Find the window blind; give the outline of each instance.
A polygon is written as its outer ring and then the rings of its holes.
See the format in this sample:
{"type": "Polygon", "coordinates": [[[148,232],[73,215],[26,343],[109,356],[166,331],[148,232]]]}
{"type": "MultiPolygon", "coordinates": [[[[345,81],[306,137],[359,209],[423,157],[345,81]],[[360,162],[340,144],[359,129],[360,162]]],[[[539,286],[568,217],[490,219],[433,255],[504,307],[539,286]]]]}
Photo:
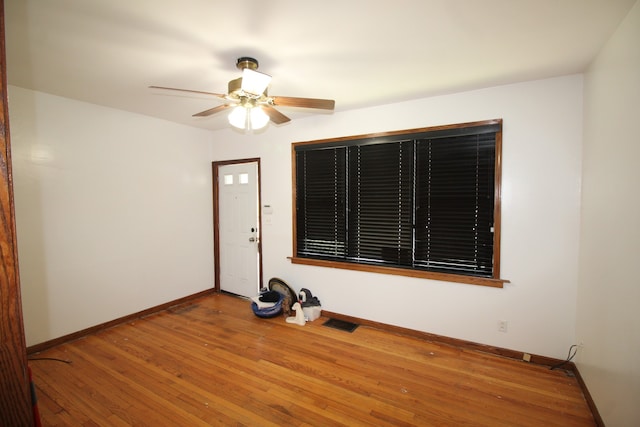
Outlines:
{"type": "Polygon", "coordinates": [[[480,126],[462,127],[375,138],[343,140],[322,144],[302,144],[294,147],[296,166],[296,256],[362,264],[369,264],[491,278],[493,274],[496,141],[501,123],[480,126]]]}
{"type": "Polygon", "coordinates": [[[353,146],[348,149],[349,171],[348,260],[364,263],[377,263],[406,266],[412,266],[413,236],[413,199],[414,145],[413,140],[353,146]]]}
{"type": "Polygon", "coordinates": [[[297,221],[297,256],[336,259],[345,258],[346,235],[346,148],[341,147],[308,151],[300,151],[296,153],[296,159],[297,195],[296,199],[297,221]]]}
{"type": "Polygon", "coordinates": [[[416,240],[415,267],[433,271],[491,277],[493,261],[493,229],[495,133],[417,140],[416,195],[416,240]]]}

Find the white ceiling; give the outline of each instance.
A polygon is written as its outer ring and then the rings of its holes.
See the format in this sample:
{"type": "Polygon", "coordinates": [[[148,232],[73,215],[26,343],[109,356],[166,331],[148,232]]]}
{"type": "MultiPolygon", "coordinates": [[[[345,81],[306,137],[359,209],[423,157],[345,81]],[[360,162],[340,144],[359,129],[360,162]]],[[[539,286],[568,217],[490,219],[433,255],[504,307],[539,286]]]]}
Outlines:
{"type": "MultiPolygon", "coordinates": [[[[148,89],[149,84],[225,93],[228,81],[241,75],[234,65],[238,56],[253,56],[260,61],[260,71],[274,76],[268,93],[273,95],[336,99],[336,111],[358,108],[509,83],[582,72],[637,0],[234,0],[5,0],[5,13],[8,84],[209,129],[228,127],[224,114],[202,119],[190,115],[220,104],[220,99],[203,96],[178,96],[148,89]]],[[[318,111],[281,108],[282,112],[295,119],[318,111]]]]}

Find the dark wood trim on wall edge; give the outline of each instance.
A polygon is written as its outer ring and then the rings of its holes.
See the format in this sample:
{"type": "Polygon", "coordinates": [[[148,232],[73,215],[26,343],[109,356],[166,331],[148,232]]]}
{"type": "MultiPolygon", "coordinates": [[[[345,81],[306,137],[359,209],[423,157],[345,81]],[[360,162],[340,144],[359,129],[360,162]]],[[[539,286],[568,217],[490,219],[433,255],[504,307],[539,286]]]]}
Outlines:
{"type": "MultiPolygon", "coordinates": [[[[328,317],[378,329],[384,330],[388,332],[409,336],[440,344],[444,344],[465,350],[472,350],[500,356],[516,360],[522,361],[525,353],[513,350],[506,349],[473,342],[406,328],[353,317],[323,310],[322,315],[328,317]]],[[[544,365],[551,367],[564,361],[557,359],[544,356],[532,355],[529,363],[544,365]]],[[[565,366],[569,366],[568,362],[565,366]]]]}
{"type": "Polygon", "coordinates": [[[33,355],[62,344],[70,342],[115,326],[155,314],[178,306],[190,303],[194,300],[217,292],[213,289],[208,289],[197,293],[153,307],[147,309],[142,311],[125,316],[66,335],[47,341],[27,347],[27,355],[33,355]]]}
{"type": "Polygon", "coordinates": [[[382,330],[391,333],[408,336],[440,344],[448,345],[463,350],[482,352],[528,363],[551,367],[563,364],[563,369],[571,373],[576,378],[598,427],[604,427],[605,425],[598,411],[594,401],[575,363],[549,357],[531,354],[529,363],[524,360],[525,352],[501,348],[454,338],[387,324],[359,318],[323,310],[321,315],[324,317],[332,318],[382,330]]]}
{"type": "Polygon", "coordinates": [[[574,364],[573,372],[583,392],[586,401],[592,413],[595,422],[598,427],[605,427],[605,424],[589,391],[585,382],[578,369],[576,365],[574,364]]]}

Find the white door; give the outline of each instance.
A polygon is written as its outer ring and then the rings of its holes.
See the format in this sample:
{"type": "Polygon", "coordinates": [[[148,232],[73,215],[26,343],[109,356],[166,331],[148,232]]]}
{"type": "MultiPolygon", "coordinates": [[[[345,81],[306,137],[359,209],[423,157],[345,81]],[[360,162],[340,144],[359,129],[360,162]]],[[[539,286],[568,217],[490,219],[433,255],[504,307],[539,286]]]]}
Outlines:
{"type": "Polygon", "coordinates": [[[258,166],[256,162],[221,165],[218,170],[219,257],[220,267],[220,290],[247,297],[251,297],[259,294],[259,251],[258,244],[259,230],[258,166]]]}

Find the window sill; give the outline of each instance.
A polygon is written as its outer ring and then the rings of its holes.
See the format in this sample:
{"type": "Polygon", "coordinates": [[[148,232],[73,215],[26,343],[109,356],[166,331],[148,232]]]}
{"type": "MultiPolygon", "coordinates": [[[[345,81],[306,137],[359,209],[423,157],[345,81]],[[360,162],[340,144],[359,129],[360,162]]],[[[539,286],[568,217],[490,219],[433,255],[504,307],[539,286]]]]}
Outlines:
{"type": "Polygon", "coordinates": [[[503,288],[504,283],[509,283],[509,280],[485,278],[470,276],[441,273],[390,267],[359,264],[295,257],[288,257],[293,264],[311,265],[315,266],[335,268],[395,275],[435,280],[468,284],[499,288],[503,288]]]}

